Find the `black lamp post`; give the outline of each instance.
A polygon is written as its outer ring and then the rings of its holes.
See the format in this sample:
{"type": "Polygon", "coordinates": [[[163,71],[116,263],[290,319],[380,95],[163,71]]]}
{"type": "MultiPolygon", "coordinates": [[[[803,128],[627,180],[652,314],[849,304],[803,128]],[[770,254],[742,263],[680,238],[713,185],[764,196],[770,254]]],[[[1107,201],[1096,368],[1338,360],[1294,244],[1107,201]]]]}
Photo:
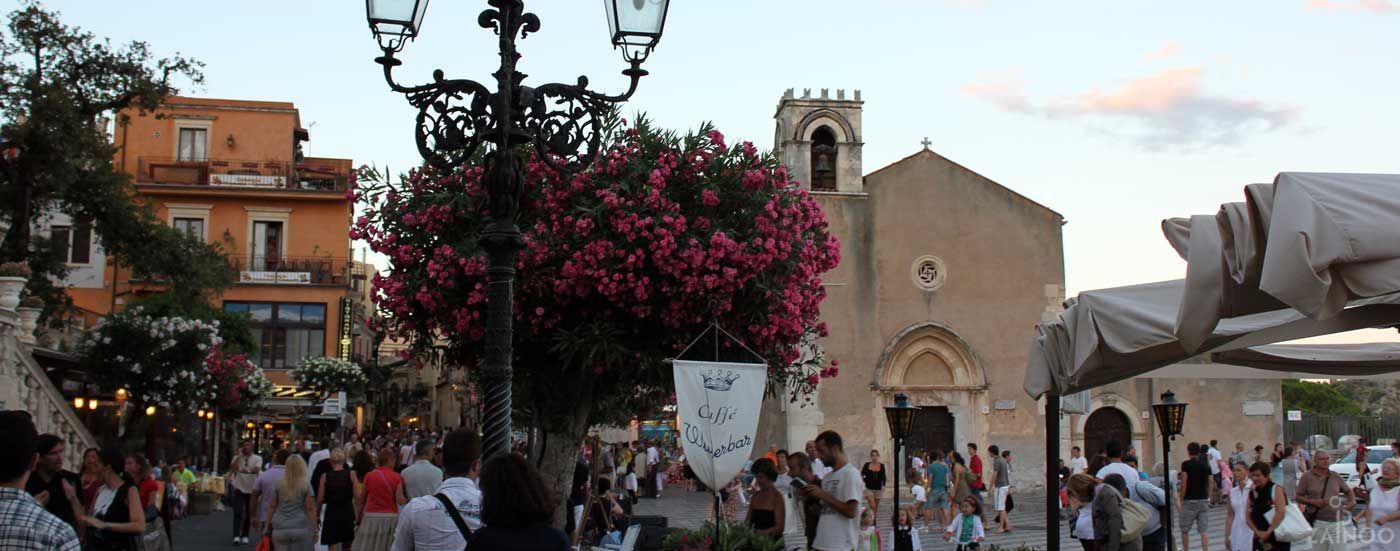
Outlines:
{"type": "Polygon", "coordinates": [[[588,90],[588,79],[581,75],[574,84],[551,83],[532,88],[521,84],[526,75],[516,71],[516,41],[542,28],[538,16],[525,12],[524,0],[487,0],[490,7],[479,14],[476,24],[497,33],[500,61],[494,93],[478,82],[464,79],[445,79],[442,70],[434,71],[432,83],[402,87],[392,77],[393,68],[402,63],[393,56],[420,32],[428,0],[366,0],[368,22],[384,54],[375,60],[382,65],[387,84],[419,110],[415,134],[418,151],[429,164],[443,173],[453,172],[470,159],[483,142],[490,147],[483,183],[487,192],[490,220],[481,233],[479,242],[488,255],[486,337],[481,376],[484,399],[484,457],[509,452],[511,444],[512,307],[516,257],[524,242],[515,221],[523,187],[523,164],[515,148],[530,143],[542,159],[557,170],[570,174],[590,166],[598,155],[604,120],[609,108],[631,97],[645,71],[640,67],[660,38],[670,0],[604,0],[613,45],[621,49],[629,67],[622,73],[631,79],[629,89],[621,95],[608,95],[588,90]]]}
{"type": "Polygon", "coordinates": [[[898,530],[898,520],[900,489],[900,472],[902,468],[903,460],[901,449],[903,440],[910,434],[914,414],[918,408],[910,405],[906,394],[900,393],[894,396],[894,404],[885,407],[891,435],[893,439],[894,469],[894,490],[892,520],[895,529],[898,530]]]}
{"type": "Polygon", "coordinates": [[[1173,392],[1168,390],[1160,395],[1160,400],[1152,405],[1157,424],[1162,438],[1164,470],[1163,488],[1167,496],[1165,514],[1162,527],[1166,530],[1167,542],[1167,549],[1176,550],[1172,525],[1172,487],[1170,475],[1170,440],[1181,434],[1182,430],[1187,403],[1177,401],[1173,392]]]}

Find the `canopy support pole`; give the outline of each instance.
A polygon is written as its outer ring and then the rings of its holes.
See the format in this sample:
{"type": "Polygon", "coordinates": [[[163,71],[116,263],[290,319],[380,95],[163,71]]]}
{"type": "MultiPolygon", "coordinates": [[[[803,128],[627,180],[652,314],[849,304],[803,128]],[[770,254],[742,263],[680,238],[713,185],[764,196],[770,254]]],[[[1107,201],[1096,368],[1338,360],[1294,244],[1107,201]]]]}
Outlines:
{"type": "Polygon", "coordinates": [[[1060,460],[1060,396],[1051,393],[1045,395],[1045,434],[1046,466],[1045,470],[1046,482],[1046,520],[1048,548],[1056,550],[1061,539],[1060,533],[1061,529],[1059,491],[1059,479],[1058,464],[1060,460]]]}

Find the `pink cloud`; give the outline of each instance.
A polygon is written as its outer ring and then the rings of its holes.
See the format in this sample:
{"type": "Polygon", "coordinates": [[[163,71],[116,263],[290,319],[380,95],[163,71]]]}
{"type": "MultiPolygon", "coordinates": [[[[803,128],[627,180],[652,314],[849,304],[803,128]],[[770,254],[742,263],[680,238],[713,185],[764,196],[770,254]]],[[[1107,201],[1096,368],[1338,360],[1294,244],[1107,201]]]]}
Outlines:
{"type": "Polygon", "coordinates": [[[1311,10],[1334,11],[1362,11],[1374,13],[1400,13],[1400,9],[1390,0],[1309,0],[1306,7],[1311,10]]]}
{"type": "Polygon", "coordinates": [[[1021,83],[1013,78],[989,79],[964,85],[962,91],[966,95],[988,101],[1010,112],[1026,113],[1056,120],[1089,119],[1108,122],[1146,149],[1193,148],[1215,144],[1235,144],[1250,134],[1276,130],[1292,122],[1297,114],[1294,109],[1269,106],[1258,101],[1213,95],[1202,90],[1201,79],[1203,72],[1199,66],[1170,69],[1124,82],[1109,88],[1095,87],[1081,93],[1035,102],[1023,92],[1021,83]]]}
{"type": "Polygon", "coordinates": [[[1179,44],[1174,40],[1169,40],[1161,47],[1145,55],[1146,60],[1164,59],[1175,56],[1178,52],[1179,48],[1179,44]]]}
{"type": "Polygon", "coordinates": [[[1053,103],[1050,107],[1051,111],[1076,113],[1095,113],[1164,112],[1198,94],[1198,82],[1201,70],[1198,66],[1167,70],[1156,74],[1130,81],[1115,90],[1104,92],[1097,88],[1053,103]]]}
{"type": "Polygon", "coordinates": [[[1021,91],[1022,83],[1015,75],[1003,76],[990,75],[982,81],[969,83],[962,86],[961,91],[966,96],[981,98],[992,102],[1009,111],[1028,111],[1030,107],[1029,100],[1021,91]]]}

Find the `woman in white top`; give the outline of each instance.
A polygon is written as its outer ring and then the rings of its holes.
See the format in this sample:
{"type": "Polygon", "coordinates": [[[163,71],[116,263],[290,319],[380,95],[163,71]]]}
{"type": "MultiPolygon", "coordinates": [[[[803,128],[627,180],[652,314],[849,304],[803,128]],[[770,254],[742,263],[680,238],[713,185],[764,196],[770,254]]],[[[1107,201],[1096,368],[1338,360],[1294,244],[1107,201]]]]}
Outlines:
{"type": "Polygon", "coordinates": [[[1392,457],[1381,464],[1381,476],[1375,480],[1377,486],[1370,491],[1369,504],[1363,515],[1367,520],[1372,531],[1369,549],[1373,551],[1391,551],[1400,550],[1400,534],[1396,534],[1395,523],[1400,522],[1400,461],[1392,457]]]}
{"type": "Polygon", "coordinates": [[[1091,504],[1097,487],[1099,483],[1098,479],[1086,473],[1078,473],[1072,475],[1066,489],[1069,502],[1071,509],[1077,509],[1077,516],[1072,531],[1072,535],[1075,539],[1079,540],[1084,551],[1092,551],[1095,547],[1095,538],[1091,504]]]}
{"type": "Polygon", "coordinates": [[[1246,506],[1251,488],[1249,480],[1247,466],[1243,463],[1236,463],[1232,469],[1232,476],[1234,483],[1228,492],[1227,513],[1227,522],[1225,538],[1226,551],[1252,551],[1254,543],[1254,535],[1245,517],[1247,510],[1246,506]]]}

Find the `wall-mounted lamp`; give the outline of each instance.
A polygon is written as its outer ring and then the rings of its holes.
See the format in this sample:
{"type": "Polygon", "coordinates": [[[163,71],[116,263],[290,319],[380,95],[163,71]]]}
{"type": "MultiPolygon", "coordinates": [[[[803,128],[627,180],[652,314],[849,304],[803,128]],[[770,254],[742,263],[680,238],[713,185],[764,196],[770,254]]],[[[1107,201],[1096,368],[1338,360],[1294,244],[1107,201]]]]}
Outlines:
{"type": "Polygon", "coordinates": [[[232,133],[227,136],[226,141],[227,147],[230,149],[234,149],[236,145],[236,141],[232,133]]]}

